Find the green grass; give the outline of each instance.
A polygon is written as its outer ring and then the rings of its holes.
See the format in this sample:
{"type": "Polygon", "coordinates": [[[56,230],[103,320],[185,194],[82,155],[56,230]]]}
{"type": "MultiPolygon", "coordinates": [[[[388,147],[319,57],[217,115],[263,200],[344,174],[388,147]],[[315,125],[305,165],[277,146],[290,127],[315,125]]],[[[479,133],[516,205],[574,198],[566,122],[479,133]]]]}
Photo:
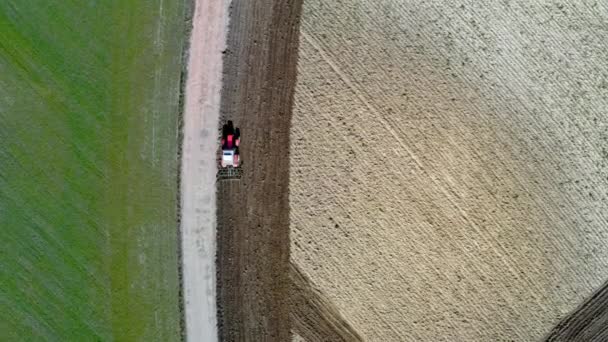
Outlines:
{"type": "Polygon", "coordinates": [[[0,340],[110,341],[170,341],[179,339],[176,204],[178,95],[184,27],[185,1],[151,0],[2,0],[0,4],[0,232],[0,340]]]}

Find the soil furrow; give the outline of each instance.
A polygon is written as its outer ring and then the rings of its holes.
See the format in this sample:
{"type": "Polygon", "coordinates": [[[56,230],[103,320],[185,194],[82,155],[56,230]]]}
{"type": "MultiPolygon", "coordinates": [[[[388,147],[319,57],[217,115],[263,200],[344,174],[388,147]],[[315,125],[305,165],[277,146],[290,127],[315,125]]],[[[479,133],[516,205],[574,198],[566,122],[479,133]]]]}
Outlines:
{"type": "Polygon", "coordinates": [[[586,300],[583,304],[554,327],[546,339],[547,342],[576,341],[587,341],[591,342],[608,340],[608,330],[605,329],[608,327],[608,283],[605,283],[599,290],[586,300]]]}
{"type": "Polygon", "coordinates": [[[361,337],[348,323],[342,316],[334,305],[327,299],[323,295],[318,288],[314,287],[310,280],[298,269],[297,265],[290,263],[290,279],[292,283],[292,290],[290,298],[291,304],[291,318],[293,331],[303,338],[308,342],[349,342],[364,341],[361,337]]]}
{"type": "Polygon", "coordinates": [[[296,68],[301,0],[279,1],[256,1],[234,0],[231,7],[227,49],[225,53],[221,111],[223,120],[232,120],[241,131],[242,136],[240,149],[244,174],[240,180],[220,181],[217,186],[218,212],[218,282],[217,286],[220,330],[220,338],[224,341],[290,341],[289,307],[287,298],[289,291],[289,212],[288,193],[289,171],[289,137],[296,68]]]}

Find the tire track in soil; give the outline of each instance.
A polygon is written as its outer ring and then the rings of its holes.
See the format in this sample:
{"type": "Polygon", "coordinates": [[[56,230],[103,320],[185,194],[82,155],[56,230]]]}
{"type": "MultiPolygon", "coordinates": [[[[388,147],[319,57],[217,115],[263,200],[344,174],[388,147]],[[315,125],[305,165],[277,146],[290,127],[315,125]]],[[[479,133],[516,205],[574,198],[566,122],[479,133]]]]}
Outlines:
{"type": "Polygon", "coordinates": [[[554,327],[545,340],[546,342],[577,341],[608,341],[608,282],[605,282],[599,290],[586,300],[583,304],[554,327]]]}
{"type": "Polygon", "coordinates": [[[224,58],[224,77],[221,107],[222,119],[231,119],[241,130],[241,154],[244,172],[241,181],[222,181],[217,184],[218,222],[217,284],[219,333],[221,341],[290,341],[289,306],[289,212],[288,193],[289,171],[289,137],[295,80],[300,16],[302,0],[270,1],[233,0],[231,7],[227,49],[224,58]]]}
{"type": "Polygon", "coordinates": [[[290,263],[290,273],[289,273],[292,284],[291,297],[290,295],[291,308],[290,319],[292,323],[292,330],[308,342],[322,342],[326,341],[337,342],[341,341],[348,342],[363,341],[362,337],[351,327],[341,315],[335,305],[325,298],[322,294],[298,268],[296,264],[290,263]]]}

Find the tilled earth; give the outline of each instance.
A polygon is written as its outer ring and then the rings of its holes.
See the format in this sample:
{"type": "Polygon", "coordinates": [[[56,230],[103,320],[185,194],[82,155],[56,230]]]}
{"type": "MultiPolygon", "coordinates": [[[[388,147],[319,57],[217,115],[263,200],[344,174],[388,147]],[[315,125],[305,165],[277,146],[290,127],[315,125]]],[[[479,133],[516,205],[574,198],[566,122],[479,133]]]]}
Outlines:
{"type": "Polygon", "coordinates": [[[292,259],[366,341],[538,341],[608,279],[608,202],[606,198],[608,187],[608,51],[604,45],[608,38],[608,7],[602,2],[512,1],[488,4],[472,1],[342,1],[340,6],[319,0],[305,2],[300,37],[300,53],[291,140],[290,207],[292,259]]]}
{"type": "Polygon", "coordinates": [[[289,253],[288,156],[291,115],[296,68],[298,28],[301,1],[256,1],[234,0],[231,7],[228,47],[225,56],[222,110],[223,119],[231,119],[241,131],[241,154],[244,172],[241,180],[222,180],[217,184],[218,222],[218,294],[220,337],[223,341],[289,341],[290,334],[288,293],[290,289],[289,276],[289,253]]]}

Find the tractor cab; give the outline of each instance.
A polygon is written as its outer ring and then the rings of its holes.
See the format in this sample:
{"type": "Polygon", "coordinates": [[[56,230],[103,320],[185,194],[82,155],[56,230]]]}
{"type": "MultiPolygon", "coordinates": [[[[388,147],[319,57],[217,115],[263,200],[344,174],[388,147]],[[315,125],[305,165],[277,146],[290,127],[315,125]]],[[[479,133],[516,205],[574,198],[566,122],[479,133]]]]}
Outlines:
{"type": "Polygon", "coordinates": [[[236,153],[236,150],[230,149],[223,149],[222,152],[221,163],[221,167],[225,168],[228,167],[238,167],[238,159],[239,155],[240,154],[236,153]]]}

